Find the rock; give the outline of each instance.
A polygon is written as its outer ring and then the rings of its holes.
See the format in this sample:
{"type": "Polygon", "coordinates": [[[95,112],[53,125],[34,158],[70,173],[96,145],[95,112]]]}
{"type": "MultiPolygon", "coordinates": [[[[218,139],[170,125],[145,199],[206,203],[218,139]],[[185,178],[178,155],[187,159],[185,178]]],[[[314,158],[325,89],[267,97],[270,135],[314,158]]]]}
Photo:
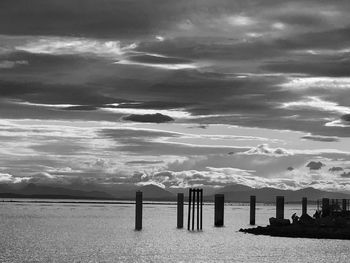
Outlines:
{"type": "Polygon", "coordinates": [[[269,222],[271,226],[287,226],[291,224],[289,219],[279,219],[272,217],[270,219],[269,217],[269,222]]]}
{"type": "Polygon", "coordinates": [[[316,225],[316,220],[307,214],[303,214],[299,219],[298,224],[306,226],[311,226],[316,225]]]}

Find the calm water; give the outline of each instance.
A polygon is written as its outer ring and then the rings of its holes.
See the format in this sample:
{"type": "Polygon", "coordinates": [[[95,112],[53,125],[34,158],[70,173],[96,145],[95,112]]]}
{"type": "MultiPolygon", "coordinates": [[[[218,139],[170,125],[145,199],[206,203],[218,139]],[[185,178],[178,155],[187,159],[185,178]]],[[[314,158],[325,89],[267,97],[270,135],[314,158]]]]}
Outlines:
{"type": "MultiPolygon", "coordinates": [[[[203,231],[194,233],[176,229],[176,205],[144,205],[144,229],[140,232],[134,231],[134,206],[127,204],[66,204],[10,203],[0,203],[0,262],[255,262],[350,262],[350,241],[284,238],[251,235],[237,232],[240,228],[248,227],[249,213],[249,207],[236,205],[225,206],[225,228],[213,228],[213,206],[205,205],[204,214],[203,231]]],[[[274,216],[275,212],[274,206],[257,206],[257,224],[266,225],[269,217],[274,216]]],[[[294,212],[301,213],[299,206],[287,206],[284,213],[289,217],[294,212]]]]}

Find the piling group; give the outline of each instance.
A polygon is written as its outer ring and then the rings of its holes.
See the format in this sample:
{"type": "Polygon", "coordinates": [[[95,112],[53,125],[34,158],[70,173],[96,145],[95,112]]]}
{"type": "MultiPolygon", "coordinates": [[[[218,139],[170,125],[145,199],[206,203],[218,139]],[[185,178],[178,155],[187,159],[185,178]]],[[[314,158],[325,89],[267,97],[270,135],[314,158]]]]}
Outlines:
{"type": "MultiPolygon", "coordinates": [[[[196,230],[202,230],[203,226],[203,189],[190,188],[188,196],[188,212],[187,229],[193,231],[195,230],[195,221],[196,223],[196,230]]],[[[220,227],[224,226],[224,207],[225,199],[224,194],[216,194],[214,197],[214,227],[220,227]]],[[[136,191],[135,222],[135,230],[142,230],[142,191],[136,191]]],[[[178,193],[177,198],[177,228],[182,229],[184,226],[184,207],[185,197],[183,193],[178,193]]],[[[319,210],[319,202],[317,202],[317,210],[324,216],[330,215],[334,211],[330,208],[340,206],[337,199],[330,204],[330,199],[326,198],[322,198],[322,211],[319,210]]],[[[275,220],[282,223],[284,219],[284,202],[285,204],[284,196],[276,196],[276,216],[275,220]]],[[[250,225],[255,225],[256,217],[256,196],[250,196],[250,219],[249,221],[250,225]]],[[[302,197],[302,216],[307,214],[307,205],[308,201],[306,197],[302,197]]],[[[342,205],[341,211],[347,211],[349,204],[349,200],[343,199],[341,203],[342,205]]]]}
{"type": "Polygon", "coordinates": [[[197,230],[202,230],[202,225],[203,211],[202,213],[203,205],[203,189],[194,189],[190,188],[189,191],[188,212],[188,220],[187,229],[190,230],[194,230],[195,222],[195,211],[197,211],[197,230]],[[192,220],[192,225],[191,223],[192,220]]]}

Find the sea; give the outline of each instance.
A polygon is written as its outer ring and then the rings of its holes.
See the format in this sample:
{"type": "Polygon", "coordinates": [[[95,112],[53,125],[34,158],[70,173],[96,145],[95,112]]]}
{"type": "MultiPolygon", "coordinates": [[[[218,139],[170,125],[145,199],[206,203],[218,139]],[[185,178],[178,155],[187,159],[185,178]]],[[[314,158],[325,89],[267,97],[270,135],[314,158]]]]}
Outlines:
{"type": "MultiPolygon", "coordinates": [[[[218,228],[214,227],[214,206],[210,204],[204,204],[203,211],[203,231],[187,231],[187,206],[185,205],[184,223],[185,229],[176,229],[177,212],[175,203],[145,203],[143,207],[143,231],[135,231],[135,205],[131,202],[105,203],[106,202],[85,203],[81,201],[53,200],[42,200],[12,199],[13,203],[4,198],[0,203],[0,263],[27,262],[208,262],[266,262],[270,263],[277,262],[319,262],[350,262],[350,241],[336,240],[297,238],[286,238],[255,235],[240,233],[239,228],[249,228],[249,206],[245,204],[225,204],[224,227],[218,228]]],[[[256,217],[257,225],[266,226],[270,217],[275,216],[275,207],[271,205],[257,204],[256,217]]],[[[301,214],[301,205],[285,205],[285,217],[289,218],[294,213],[301,214]]],[[[309,206],[308,210],[312,215],[316,207],[309,206]]]]}

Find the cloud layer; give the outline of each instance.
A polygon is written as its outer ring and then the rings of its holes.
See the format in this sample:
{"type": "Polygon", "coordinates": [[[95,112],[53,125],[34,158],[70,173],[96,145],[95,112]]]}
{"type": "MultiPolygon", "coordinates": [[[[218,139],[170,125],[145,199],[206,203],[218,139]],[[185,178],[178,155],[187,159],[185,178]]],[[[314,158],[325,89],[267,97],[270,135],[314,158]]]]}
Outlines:
{"type": "Polygon", "coordinates": [[[349,65],[350,25],[348,19],[350,5],[348,1],[293,1],[165,0],[125,1],[103,0],[97,5],[95,0],[38,0],[28,5],[26,0],[2,0],[0,6],[0,170],[0,181],[5,183],[26,181],[63,183],[82,182],[113,184],[132,184],[153,182],[166,187],[178,187],[196,185],[220,186],[230,183],[240,183],[257,187],[298,188],[306,186],[343,191],[348,190],[350,131],[350,93],[349,65]]]}

